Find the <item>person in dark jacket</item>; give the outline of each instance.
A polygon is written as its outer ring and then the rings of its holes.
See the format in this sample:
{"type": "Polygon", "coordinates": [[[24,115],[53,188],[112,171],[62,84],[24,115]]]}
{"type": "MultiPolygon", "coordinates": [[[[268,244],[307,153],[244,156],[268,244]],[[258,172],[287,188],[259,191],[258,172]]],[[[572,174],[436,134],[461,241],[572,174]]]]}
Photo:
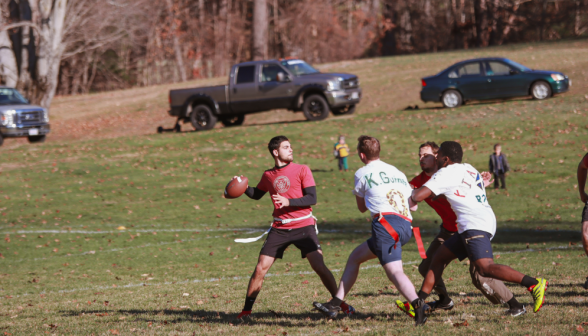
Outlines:
{"type": "Polygon", "coordinates": [[[506,157],[501,151],[501,145],[497,143],[494,146],[494,152],[489,158],[489,171],[493,173],[495,178],[494,181],[494,187],[497,189],[499,186],[499,179],[500,181],[502,189],[506,189],[505,178],[507,172],[510,171],[510,167],[506,157]]]}

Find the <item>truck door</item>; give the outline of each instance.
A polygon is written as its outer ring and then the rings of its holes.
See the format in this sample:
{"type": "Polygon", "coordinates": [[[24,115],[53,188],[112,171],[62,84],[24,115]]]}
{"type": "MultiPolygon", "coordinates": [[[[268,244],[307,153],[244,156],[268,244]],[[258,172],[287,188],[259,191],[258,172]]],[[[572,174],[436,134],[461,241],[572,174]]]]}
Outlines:
{"type": "Polygon", "coordinates": [[[259,87],[260,94],[262,98],[261,107],[265,110],[284,108],[289,108],[292,104],[292,99],[294,96],[293,84],[291,81],[283,82],[278,81],[278,73],[282,72],[286,75],[289,75],[288,72],[279,65],[270,63],[261,65],[261,77],[259,87]]]}
{"type": "Polygon", "coordinates": [[[230,89],[230,107],[232,112],[237,113],[244,113],[258,110],[259,94],[256,72],[256,65],[242,65],[235,69],[235,75],[231,78],[230,89]]]}

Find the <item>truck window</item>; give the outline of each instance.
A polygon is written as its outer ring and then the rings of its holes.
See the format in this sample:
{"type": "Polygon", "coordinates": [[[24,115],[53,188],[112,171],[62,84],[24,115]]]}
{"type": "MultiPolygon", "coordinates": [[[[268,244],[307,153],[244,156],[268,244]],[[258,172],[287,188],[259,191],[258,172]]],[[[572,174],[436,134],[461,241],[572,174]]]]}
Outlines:
{"type": "Polygon", "coordinates": [[[277,76],[279,72],[285,72],[282,68],[277,65],[273,64],[264,64],[262,70],[262,77],[261,82],[276,82],[278,81],[277,76]]]}
{"type": "Polygon", "coordinates": [[[242,66],[237,69],[237,75],[236,84],[249,83],[251,83],[255,81],[255,65],[250,65],[252,66],[242,66]]]}

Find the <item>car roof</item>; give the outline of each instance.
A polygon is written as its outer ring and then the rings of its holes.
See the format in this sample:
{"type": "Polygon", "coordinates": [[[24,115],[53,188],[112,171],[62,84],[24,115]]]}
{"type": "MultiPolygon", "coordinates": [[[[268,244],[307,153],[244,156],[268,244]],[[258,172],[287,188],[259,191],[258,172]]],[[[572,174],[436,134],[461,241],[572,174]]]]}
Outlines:
{"type": "Polygon", "coordinates": [[[275,59],[270,59],[268,60],[250,61],[239,63],[234,66],[238,66],[251,65],[262,64],[275,63],[279,63],[279,61],[275,59]]]}
{"type": "Polygon", "coordinates": [[[467,63],[481,61],[510,61],[506,58],[500,57],[487,57],[483,58],[480,58],[470,59],[458,62],[451,66],[454,66],[467,63]]]}

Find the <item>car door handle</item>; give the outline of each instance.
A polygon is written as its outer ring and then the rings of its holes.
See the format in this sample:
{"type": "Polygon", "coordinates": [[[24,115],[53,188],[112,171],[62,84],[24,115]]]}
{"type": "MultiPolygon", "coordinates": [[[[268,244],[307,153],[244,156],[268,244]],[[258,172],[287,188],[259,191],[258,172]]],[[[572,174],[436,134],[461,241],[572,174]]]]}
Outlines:
{"type": "Polygon", "coordinates": [[[487,79],[488,83],[489,82],[493,81],[491,79],[487,79]]]}

